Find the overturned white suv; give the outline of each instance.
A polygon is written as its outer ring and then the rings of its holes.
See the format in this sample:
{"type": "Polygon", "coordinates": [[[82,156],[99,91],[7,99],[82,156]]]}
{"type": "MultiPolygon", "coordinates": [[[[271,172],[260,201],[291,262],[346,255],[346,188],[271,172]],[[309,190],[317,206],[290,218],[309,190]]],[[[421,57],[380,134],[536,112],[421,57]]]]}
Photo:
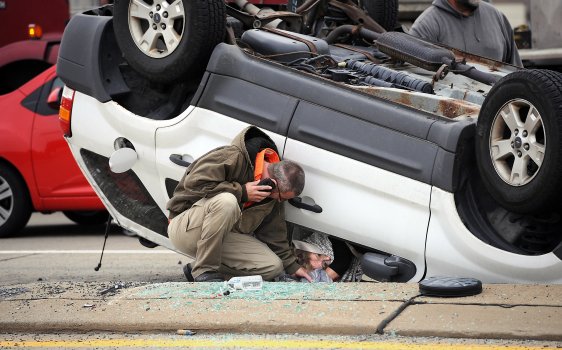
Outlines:
{"type": "Polygon", "coordinates": [[[275,141],[282,157],[302,164],[308,178],[302,196],[284,204],[290,229],[320,231],[345,240],[366,251],[361,260],[367,276],[386,281],[418,281],[428,276],[445,275],[475,277],[485,282],[562,283],[562,74],[552,71],[522,69],[416,39],[394,29],[397,5],[395,0],[340,1],[336,0],[305,1],[295,13],[260,9],[236,0],[243,12],[218,0],[115,0],[115,4],[75,16],[66,27],[56,70],[66,84],[61,111],[61,124],[77,162],[117,222],[146,240],[173,249],[166,232],[168,222],[165,205],[188,164],[214,147],[229,144],[234,136],[249,125],[257,125],[275,141]]]}

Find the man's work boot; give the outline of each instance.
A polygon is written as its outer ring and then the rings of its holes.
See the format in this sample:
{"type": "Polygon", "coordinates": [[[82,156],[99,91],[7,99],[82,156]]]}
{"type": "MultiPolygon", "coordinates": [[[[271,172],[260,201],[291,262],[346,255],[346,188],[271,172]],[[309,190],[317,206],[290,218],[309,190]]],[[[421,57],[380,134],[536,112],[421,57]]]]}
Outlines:
{"type": "Polygon", "coordinates": [[[224,280],[223,276],[220,273],[212,271],[205,272],[198,276],[194,278],[192,274],[192,267],[190,263],[189,263],[185,265],[184,264],[183,271],[185,276],[189,283],[190,282],[223,282],[224,280]]]}
{"type": "Polygon", "coordinates": [[[205,272],[194,278],[195,283],[196,282],[223,282],[224,280],[223,276],[219,272],[211,271],[207,271],[209,272],[205,272]]]}

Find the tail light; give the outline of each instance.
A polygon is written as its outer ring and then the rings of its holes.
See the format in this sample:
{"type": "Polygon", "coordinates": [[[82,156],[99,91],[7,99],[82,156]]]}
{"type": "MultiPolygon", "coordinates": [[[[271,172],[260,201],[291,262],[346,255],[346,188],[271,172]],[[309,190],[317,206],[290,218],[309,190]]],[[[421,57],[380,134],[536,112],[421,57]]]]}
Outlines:
{"type": "Polygon", "coordinates": [[[59,111],[59,118],[60,126],[62,130],[65,137],[72,137],[71,128],[71,118],[73,102],[75,91],[65,86],[63,90],[60,108],[59,111]]]}

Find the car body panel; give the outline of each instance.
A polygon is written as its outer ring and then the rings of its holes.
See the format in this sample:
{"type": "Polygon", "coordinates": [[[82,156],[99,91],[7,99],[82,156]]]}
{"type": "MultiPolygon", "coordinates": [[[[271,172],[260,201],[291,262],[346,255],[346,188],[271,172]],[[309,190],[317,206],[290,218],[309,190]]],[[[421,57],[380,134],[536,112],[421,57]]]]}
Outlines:
{"type": "MultiPolygon", "coordinates": [[[[57,62],[58,71],[57,72],[59,76],[74,76],[81,81],[78,85],[70,84],[72,88],[83,92],[95,97],[101,102],[109,102],[111,98],[108,92],[123,92],[122,90],[112,88],[115,84],[119,85],[120,77],[109,76],[104,80],[100,71],[102,67],[107,65],[112,66],[116,69],[116,62],[113,61],[111,56],[107,57],[108,62],[105,61],[106,56],[100,55],[100,37],[107,33],[111,33],[114,42],[114,35],[109,28],[112,27],[111,17],[99,16],[89,16],[81,14],[77,14],[70,21],[64,33],[63,39],[68,45],[61,45],[57,62]],[[61,75],[61,70],[64,71],[61,75]]],[[[68,78],[64,81],[68,86],[68,78]]]]}
{"type": "Polygon", "coordinates": [[[115,150],[115,141],[121,137],[131,140],[140,160],[133,165],[132,169],[135,173],[139,174],[142,181],[148,183],[154,183],[154,180],[158,175],[155,164],[154,138],[156,129],[159,125],[158,121],[142,118],[129,112],[114,102],[110,102],[103,104],[91,99],[89,96],[77,93],[75,97],[75,103],[90,109],[90,114],[105,116],[108,118],[97,120],[96,125],[96,132],[92,133],[90,128],[87,122],[81,121],[81,118],[89,118],[89,114],[74,114],[71,124],[73,134],[81,135],[84,142],[81,146],[86,149],[90,149],[95,145],[103,145],[103,149],[97,149],[97,153],[105,156],[109,158],[115,150]]]}
{"type": "MultiPolygon", "coordinates": [[[[19,88],[11,93],[0,96],[0,106],[4,106],[0,115],[0,135],[2,135],[0,157],[8,163],[13,165],[20,173],[25,180],[33,201],[34,206],[40,206],[40,202],[32,166],[30,148],[31,150],[31,132],[33,125],[33,114],[20,103],[27,97],[19,88]]],[[[36,87],[44,81],[40,79],[27,84],[36,87]]]]}
{"type": "MultiPolygon", "coordinates": [[[[89,114],[76,112],[72,120],[73,141],[70,146],[74,154],[80,154],[80,149],[88,149],[103,143],[103,148],[95,147],[97,153],[109,159],[115,148],[115,140],[122,138],[130,140],[147,140],[146,144],[134,141],[133,145],[138,155],[138,161],[132,166],[131,171],[138,175],[143,184],[162,212],[166,211],[165,206],[169,196],[166,186],[166,178],[177,183],[186,169],[170,161],[170,154],[181,154],[185,159],[192,160],[208,152],[208,145],[219,146],[230,143],[233,137],[249,125],[217,113],[194,107],[189,108],[176,118],[164,121],[156,121],[137,116],[125,110],[114,101],[101,104],[89,96],[76,91],[74,104],[91,109],[89,114]],[[91,114],[108,117],[96,122],[97,133],[92,133],[83,117],[88,119],[91,114]],[[156,155],[154,152],[155,146],[151,141],[156,143],[156,155]]],[[[106,191],[104,191],[88,171],[84,173],[94,188],[96,188],[111,214],[120,225],[173,250],[174,249],[169,240],[158,236],[167,236],[165,232],[154,231],[146,233],[147,228],[139,225],[125,213],[114,206],[106,191]]],[[[285,138],[270,132],[269,134],[276,143],[282,154],[285,138]]],[[[81,167],[88,169],[82,156],[76,158],[81,167]]]]}
{"type": "Polygon", "coordinates": [[[525,283],[531,280],[537,283],[562,283],[562,260],[553,253],[534,256],[528,256],[508,252],[486,244],[474,236],[464,225],[455,208],[455,200],[453,195],[434,187],[431,196],[431,218],[428,231],[426,259],[428,271],[435,275],[467,277],[477,276],[485,283],[525,283]]]}
{"type": "Polygon", "coordinates": [[[3,112],[1,116],[0,131],[2,135],[2,142],[0,146],[0,157],[13,166],[22,176],[28,188],[34,209],[38,211],[77,210],[103,210],[104,207],[95,193],[84,178],[73,157],[66,142],[62,136],[58,120],[58,109],[53,109],[47,106],[46,100],[56,76],[56,68],[53,66],[15,91],[0,97],[0,107],[3,112]]]}
{"type": "MultiPolygon", "coordinates": [[[[165,212],[165,205],[171,194],[165,189],[165,180],[169,179],[177,181],[182,177],[185,171],[185,167],[173,163],[170,159],[171,154],[178,154],[190,162],[206,153],[210,150],[209,146],[213,148],[230,144],[235,136],[250,124],[223,115],[212,111],[195,107],[177,118],[171,119],[176,123],[165,127],[159,127],[156,133],[156,164],[159,174],[158,183],[159,187],[149,191],[155,195],[168,194],[155,198],[165,212]]],[[[283,155],[286,138],[276,133],[265,131],[276,144],[280,155],[283,155]]]]}
{"type": "MultiPolygon", "coordinates": [[[[44,203],[43,207],[56,207],[56,201],[64,201],[64,197],[92,197],[92,190],[77,167],[65,141],[61,136],[61,131],[58,121],[58,108],[53,108],[47,105],[46,100],[53,88],[62,87],[62,81],[56,78],[56,72],[52,68],[44,77],[44,81],[39,98],[35,103],[36,112],[31,133],[31,156],[38,193],[44,203]],[[51,203],[46,205],[45,201],[51,203]]],[[[70,203],[62,204],[65,209],[70,203]]],[[[86,208],[92,204],[85,204],[86,208]]],[[[76,209],[81,209],[79,204],[76,209]]]]}
{"type": "MultiPolygon", "coordinates": [[[[434,184],[446,190],[455,191],[458,179],[458,170],[454,166],[455,155],[463,141],[473,133],[475,120],[471,118],[440,118],[427,112],[397,104],[389,100],[324,79],[311,75],[299,74],[284,66],[249,56],[235,46],[220,44],[215,49],[209,61],[207,72],[210,76],[197,102],[197,106],[213,110],[273,131],[284,133],[295,98],[298,103],[294,113],[297,120],[291,122],[303,124],[300,128],[305,128],[308,122],[330,125],[334,123],[354,123],[358,130],[367,127],[378,133],[369,135],[363,132],[364,138],[360,149],[350,147],[322,133],[313,137],[297,128],[290,129],[291,137],[323,147],[328,147],[337,152],[430,184],[434,184]],[[269,112],[263,110],[264,101],[268,101],[271,107],[269,112]],[[389,144],[376,140],[383,136],[389,144]],[[424,154],[421,149],[431,150],[424,154]],[[388,152],[389,146],[394,151],[388,152]]],[[[456,110],[474,113],[475,109],[465,109],[467,103],[462,102],[462,107],[450,106],[456,110]]],[[[450,103],[449,98],[440,96],[442,106],[450,103]]],[[[343,141],[350,136],[345,134],[343,141]]]]}
{"type": "Polygon", "coordinates": [[[414,279],[422,278],[425,268],[424,255],[426,234],[429,218],[429,205],[431,186],[328,151],[299,141],[288,139],[284,157],[302,165],[306,174],[306,185],[301,197],[305,201],[311,201],[322,208],[322,213],[315,213],[285,204],[287,220],[313,230],[323,232],[368,247],[376,247],[377,250],[394,254],[409,260],[416,265],[417,272],[414,279]]]}

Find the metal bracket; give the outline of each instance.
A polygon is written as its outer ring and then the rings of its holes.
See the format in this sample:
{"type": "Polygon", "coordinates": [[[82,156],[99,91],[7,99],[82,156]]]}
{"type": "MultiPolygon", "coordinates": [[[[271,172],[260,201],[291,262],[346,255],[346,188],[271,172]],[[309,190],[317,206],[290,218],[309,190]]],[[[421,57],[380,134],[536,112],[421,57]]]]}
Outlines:
{"type": "Polygon", "coordinates": [[[384,28],[374,20],[363,10],[358,7],[354,3],[349,0],[345,2],[336,0],[329,0],[328,4],[337,8],[341,10],[352,20],[358,24],[362,24],[366,28],[374,31],[378,33],[383,33],[387,31],[384,28]]]}
{"type": "Polygon", "coordinates": [[[449,71],[449,67],[445,64],[443,64],[437,71],[433,76],[432,81],[432,85],[433,87],[436,82],[445,78],[449,71]]]}
{"type": "Polygon", "coordinates": [[[287,22],[283,25],[294,31],[300,32],[302,25],[302,16],[293,12],[281,11],[266,11],[255,14],[257,15],[252,15],[234,8],[232,6],[226,5],[227,14],[237,19],[243,23],[246,28],[253,28],[258,29],[266,26],[273,21],[278,19],[287,22]]]}

